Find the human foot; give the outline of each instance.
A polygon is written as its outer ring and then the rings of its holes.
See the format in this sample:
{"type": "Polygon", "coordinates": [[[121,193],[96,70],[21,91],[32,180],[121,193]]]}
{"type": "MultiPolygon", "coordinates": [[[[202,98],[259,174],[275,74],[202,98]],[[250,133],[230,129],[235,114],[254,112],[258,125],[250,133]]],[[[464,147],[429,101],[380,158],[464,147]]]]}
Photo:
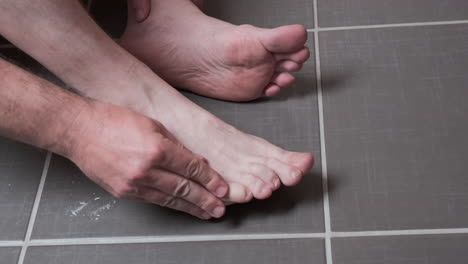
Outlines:
{"type": "Polygon", "coordinates": [[[237,101],[246,101],[255,99],[262,96],[272,96],[280,92],[281,87],[285,87],[292,84],[295,80],[293,75],[287,71],[299,71],[303,64],[309,57],[309,50],[304,45],[307,39],[307,33],[303,26],[299,25],[286,26],[273,29],[263,29],[248,25],[236,26],[205,15],[189,0],[152,0],[151,5],[151,11],[149,16],[144,22],[138,23],[135,18],[137,10],[129,9],[129,18],[126,30],[119,42],[121,46],[152,68],[156,73],[175,87],[186,89],[199,94],[221,99],[237,101]]]}
{"type": "MultiPolygon", "coordinates": [[[[287,185],[295,184],[312,165],[312,156],[307,153],[291,153],[276,147],[261,139],[247,135],[226,124],[184,97],[155,74],[150,69],[119,46],[111,39],[95,24],[81,7],[77,1],[44,1],[33,2],[17,5],[22,10],[15,13],[27,13],[28,20],[18,20],[18,26],[21,30],[10,30],[8,34],[22,48],[76,90],[89,97],[116,104],[126,106],[160,121],[184,145],[188,147],[194,152],[207,158],[212,168],[216,168],[229,183],[230,190],[228,200],[235,202],[246,202],[253,196],[263,198],[269,195],[262,192],[263,187],[273,186],[270,190],[276,188],[275,180],[279,179],[287,185]],[[47,32],[31,28],[31,20],[41,28],[48,28],[47,32]],[[45,9],[50,15],[44,16],[33,11],[45,9]],[[75,45],[63,45],[63,39],[75,45]],[[34,3],[34,9],[29,7],[34,3]],[[55,19],[42,19],[51,17],[55,19]],[[33,42],[38,39],[43,41],[33,42]]],[[[109,139],[110,147],[123,143],[105,132],[103,136],[109,139]]],[[[192,164],[185,169],[196,169],[189,174],[193,177],[200,168],[192,164]]],[[[167,155],[156,155],[163,161],[167,161],[167,155]]],[[[148,137],[143,136],[141,143],[148,142],[148,137]]],[[[135,152],[135,148],[126,148],[127,152],[135,152]]],[[[96,122],[107,128],[106,122],[96,122]]],[[[129,170],[139,175],[138,170],[129,170]]],[[[128,125],[136,126],[132,121],[128,125]]],[[[113,115],[122,116],[118,113],[113,115]]]]}
{"type": "Polygon", "coordinates": [[[107,81],[108,85],[104,85],[100,82],[100,86],[85,93],[90,97],[125,106],[160,121],[185,147],[207,159],[211,168],[218,172],[228,183],[230,187],[230,191],[225,201],[240,203],[249,201],[254,197],[258,199],[264,199],[271,196],[272,192],[280,187],[282,181],[283,185],[291,186],[297,184],[303,176],[313,166],[313,158],[311,154],[286,151],[260,138],[246,134],[225,123],[208,112],[197,106],[171,87],[142,64],[140,68],[136,62],[132,71],[125,74],[115,74],[113,79],[107,81]]]}

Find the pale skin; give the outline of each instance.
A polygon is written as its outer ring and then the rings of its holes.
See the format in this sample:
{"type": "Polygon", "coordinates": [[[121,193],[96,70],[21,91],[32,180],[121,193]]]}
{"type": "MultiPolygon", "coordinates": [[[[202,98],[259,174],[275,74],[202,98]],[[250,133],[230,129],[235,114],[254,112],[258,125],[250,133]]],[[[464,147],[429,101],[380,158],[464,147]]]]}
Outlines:
{"type": "MultiPolygon", "coordinates": [[[[138,59],[126,51],[138,46],[138,36],[134,36],[135,43],[131,44],[128,34],[119,42],[125,49],[108,37],[91,19],[76,1],[50,0],[18,0],[0,2],[0,33],[33,57],[82,94],[106,103],[101,103],[88,99],[80,99],[93,102],[91,114],[79,114],[80,125],[76,125],[68,131],[79,131],[78,141],[73,148],[74,155],[58,152],[73,160],[89,177],[115,195],[121,197],[144,200],[190,213],[201,218],[220,217],[224,212],[224,206],[216,196],[226,203],[240,203],[249,201],[253,198],[264,199],[270,196],[282,183],[290,186],[298,183],[313,164],[312,156],[308,153],[290,152],[275,146],[262,139],[241,132],[192,103],[157,75],[159,66],[148,61],[168,61],[165,57],[156,58],[152,52],[138,55],[138,59]],[[129,111],[108,103],[124,106],[136,112],[129,111]],[[171,165],[167,165],[166,157],[173,157],[171,165]],[[138,187],[141,191],[134,190],[141,183],[149,189],[138,187]],[[142,133],[139,137],[129,139],[133,134],[142,133]],[[226,187],[226,191],[216,192],[221,187],[226,187]],[[141,60],[147,60],[150,69],[141,60]],[[16,19],[20,13],[23,19],[16,19]],[[186,153],[186,160],[180,152],[186,153]],[[124,142],[115,146],[114,142],[124,142]]],[[[245,26],[239,29],[222,24],[237,32],[236,37],[247,34],[246,42],[248,53],[260,60],[243,62],[232,66],[221,66],[229,70],[222,73],[216,68],[207,69],[214,77],[202,82],[193,73],[194,79],[177,78],[171,74],[182,76],[179,72],[165,71],[166,79],[195,84],[185,88],[206,95],[235,100],[248,100],[261,96],[275,94],[268,90],[281,85],[270,82],[280,75],[278,69],[283,68],[286,61],[295,58],[299,67],[308,56],[308,50],[303,47],[305,40],[300,27],[282,28],[272,31],[245,26]],[[261,79],[254,90],[236,81],[235,76],[240,74],[239,81],[249,76],[253,79],[261,79]],[[237,87],[221,87],[217,75],[222,75],[227,82],[237,87]],[[254,43],[269,47],[259,51],[260,46],[250,49],[254,43]],[[282,40],[284,36],[293,37],[292,43],[282,40]],[[286,52],[271,52],[271,49],[286,52]],[[243,65],[253,66],[246,69],[243,65]]],[[[206,28],[218,22],[205,17],[189,0],[164,1],[178,6],[166,6],[168,14],[175,10],[196,14],[192,19],[200,19],[200,23],[206,23],[206,28]]],[[[137,19],[139,8],[130,8],[129,27],[150,22],[154,11],[143,11],[144,15],[137,19]]],[[[151,1],[151,9],[142,1],[130,1],[130,6],[144,5],[144,10],[156,10],[158,1],[151,1]]],[[[231,42],[232,37],[227,35],[218,41],[224,41],[235,50],[241,48],[238,44],[231,42]]],[[[180,71],[188,72],[192,66],[180,61],[180,71]]],[[[148,39],[160,54],[170,54],[148,39]]],[[[196,62],[201,50],[192,50],[196,62]]],[[[166,37],[173,43],[175,35],[169,32],[166,37]]],[[[217,64],[213,61],[200,61],[200,65],[217,64]]],[[[181,46],[179,51],[186,55],[185,48],[181,46]]],[[[178,69],[172,63],[167,69],[178,69]]],[[[153,36],[159,31],[153,31],[147,36],[153,36]]],[[[23,140],[32,144],[43,146],[27,140],[23,140]]]]}
{"type": "Polygon", "coordinates": [[[284,88],[294,83],[295,77],[289,72],[299,71],[304,63],[309,57],[309,49],[304,46],[307,39],[306,29],[300,25],[285,26],[273,29],[267,29],[246,25],[237,26],[205,15],[200,9],[203,1],[196,1],[196,5],[191,0],[129,0],[129,17],[126,30],[119,41],[120,45],[149,66],[161,77],[174,86],[207,96],[226,100],[241,101],[253,100],[259,97],[276,95],[284,88]]]}
{"type": "Polygon", "coordinates": [[[149,202],[186,212],[203,219],[222,216],[224,209],[222,201],[208,191],[208,189],[222,198],[227,191],[227,186],[219,175],[209,167],[205,160],[186,149],[159,123],[125,108],[81,97],[66,91],[5,61],[0,58],[0,99],[0,134],[52,151],[64,156],[76,163],[91,179],[117,197],[149,202]]]}

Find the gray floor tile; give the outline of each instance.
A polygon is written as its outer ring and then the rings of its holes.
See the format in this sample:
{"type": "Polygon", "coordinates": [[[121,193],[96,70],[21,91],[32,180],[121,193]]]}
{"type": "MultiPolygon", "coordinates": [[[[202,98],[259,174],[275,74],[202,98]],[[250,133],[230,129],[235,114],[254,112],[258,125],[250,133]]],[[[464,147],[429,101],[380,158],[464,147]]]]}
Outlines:
{"type": "Polygon", "coordinates": [[[443,1],[435,0],[394,0],[390,1],[382,0],[318,0],[319,24],[320,27],[345,26],[396,23],[421,22],[436,21],[459,20],[464,20],[468,19],[468,1],[464,0],[447,0],[443,1]]]}
{"type": "Polygon", "coordinates": [[[468,26],[453,25],[451,26],[421,27],[325,32],[320,34],[320,50],[323,78],[325,127],[329,179],[335,186],[335,192],[330,193],[332,230],[361,230],[468,227],[467,161],[468,151],[467,87],[468,83],[468,26]]]}
{"type": "Polygon", "coordinates": [[[126,264],[131,263],[148,264],[152,263],[165,264],[179,263],[208,264],[222,263],[229,264],[239,263],[252,264],[262,263],[289,264],[298,264],[307,263],[324,264],[323,241],[317,240],[292,239],[294,240],[266,240],[244,241],[226,241],[182,243],[139,244],[125,245],[101,245],[79,246],[41,247],[35,247],[29,248],[25,260],[25,264],[48,263],[57,263],[92,264],[96,263],[105,264],[126,264]]]}
{"type": "Polygon", "coordinates": [[[21,248],[6,247],[4,248],[0,248],[0,263],[5,264],[16,264],[18,260],[19,255],[21,248]]]}
{"type": "Polygon", "coordinates": [[[45,159],[45,153],[31,147],[0,137],[0,233],[0,240],[23,240],[30,215],[30,214],[42,172],[45,159]]]}
{"type": "Polygon", "coordinates": [[[332,239],[333,259],[333,264],[361,264],[365,263],[380,264],[438,264],[442,263],[459,264],[463,264],[468,263],[468,235],[432,235],[430,236],[408,236],[386,237],[374,237],[346,238],[332,239]]]}
{"type": "Polygon", "coordinates": [[[318,121],[315,88],[315,72],[313,63],[308,63],[298,77],[298,84],[286,90],[284,94],[274,100],[265,100],[249,103],[231,103],[218,101],[188,94],[191,99],[224,120],[245,131],[265,138],[279,145],[295,151],[309,151],[315,153],[317,166],[298,186],[277,191],[271,199],[229,207],[227,216],[221,220],[208,222],[200,220],[151,205],[114,199],[88,180],[71,164],[58,157],[53,157],[33,234],[33,238],[121,236],[201,234],[210,233],[249,233],[316,232],[323,231],[323,213],[321,197],[321,187],[318,121]]]}
{"type": "Polygon", "coordinates": [[[234,1],[226,0],[206,0],[205,10],[208,15],[236,24],[251,24],[262,27],[275,27],[290,24],[301,24],[309,28],[314,28],[313,5],[313,0],[293,0],[289,1],[273,0],[263,0],[259,1],[239,0],[234,1]]]}

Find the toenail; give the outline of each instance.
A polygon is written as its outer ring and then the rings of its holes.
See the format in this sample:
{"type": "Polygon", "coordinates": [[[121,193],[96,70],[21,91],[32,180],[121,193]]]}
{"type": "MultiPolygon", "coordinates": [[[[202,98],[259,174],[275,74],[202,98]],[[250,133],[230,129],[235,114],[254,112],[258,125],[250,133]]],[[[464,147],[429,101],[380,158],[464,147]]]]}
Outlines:
{"type": "Polygon", "coordinates": [[[226,210],[222,207],[216,207],[212,212],[213,216],[218,218],[222,216],[224,214],[224,210],[226,210]]]}
{"type": "Polygon", "coordinates": [[[265,195],[270,193],[270,189],[266,187],[263,187],[260,192],[261,195],[265,195]]]}
{"type": "Polygon", "coordinates": [[[290,175],[291,179],[295,180],[301,176],[302,172],[299,170],[293,170],[290,175]]]}
{"type": "Polygon", "coordinates": [[[264,189],[265,189],[267,188],[266,184],[262,181],[261,180],[257,180],[257,182],[255,184],[254,190],[256,190],[261,194],[263,193],[264,189]]]}
{"type": "Polygon", "coordinates": [[[217,188],[215,192],[216,196],[220,198],[224,197],[226,195],[227,191],[227,187],[223,186],[221,186],[217,188]]]}

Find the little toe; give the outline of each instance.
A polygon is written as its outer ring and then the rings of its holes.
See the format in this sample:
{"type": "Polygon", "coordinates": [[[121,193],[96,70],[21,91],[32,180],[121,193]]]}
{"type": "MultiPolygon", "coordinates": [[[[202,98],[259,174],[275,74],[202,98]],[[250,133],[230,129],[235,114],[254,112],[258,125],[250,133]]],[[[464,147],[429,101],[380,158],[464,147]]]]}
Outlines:
{"type": "Polygon", "coordinates": [[[276,67],[276,71],[280,72],[284,72],[286,71],[291,72],[295,72],[300,71],[303,65],[298,63],[294,61],[288,60],[283,60],[278,63],[276,67]]]}
{"type": "Polygon", "coordinates": [[[295,81],[295,77],[291,74],[286,72],[279,72],[281,73],[276,73],[272,78],[271,82],[281,87],[284,87],[292,85],[295,81]]]}
{"type": "Polygon", "coordinates": [[[289,53],[275,53],[274,56],[277,61],[285,60],[289,60],[294,61],[298,63],[303,63],[309,59],[310,57],[310,51],[308,47],[303,47],[303,48],[297,51],[289,53]]]}
{"type": "Polygon", "coordinates": [[[271,83],[265,88],[264,92],[264,96],[269,97],[273,96],[279,93],[281,89],[278,85],[271,83]]]}

